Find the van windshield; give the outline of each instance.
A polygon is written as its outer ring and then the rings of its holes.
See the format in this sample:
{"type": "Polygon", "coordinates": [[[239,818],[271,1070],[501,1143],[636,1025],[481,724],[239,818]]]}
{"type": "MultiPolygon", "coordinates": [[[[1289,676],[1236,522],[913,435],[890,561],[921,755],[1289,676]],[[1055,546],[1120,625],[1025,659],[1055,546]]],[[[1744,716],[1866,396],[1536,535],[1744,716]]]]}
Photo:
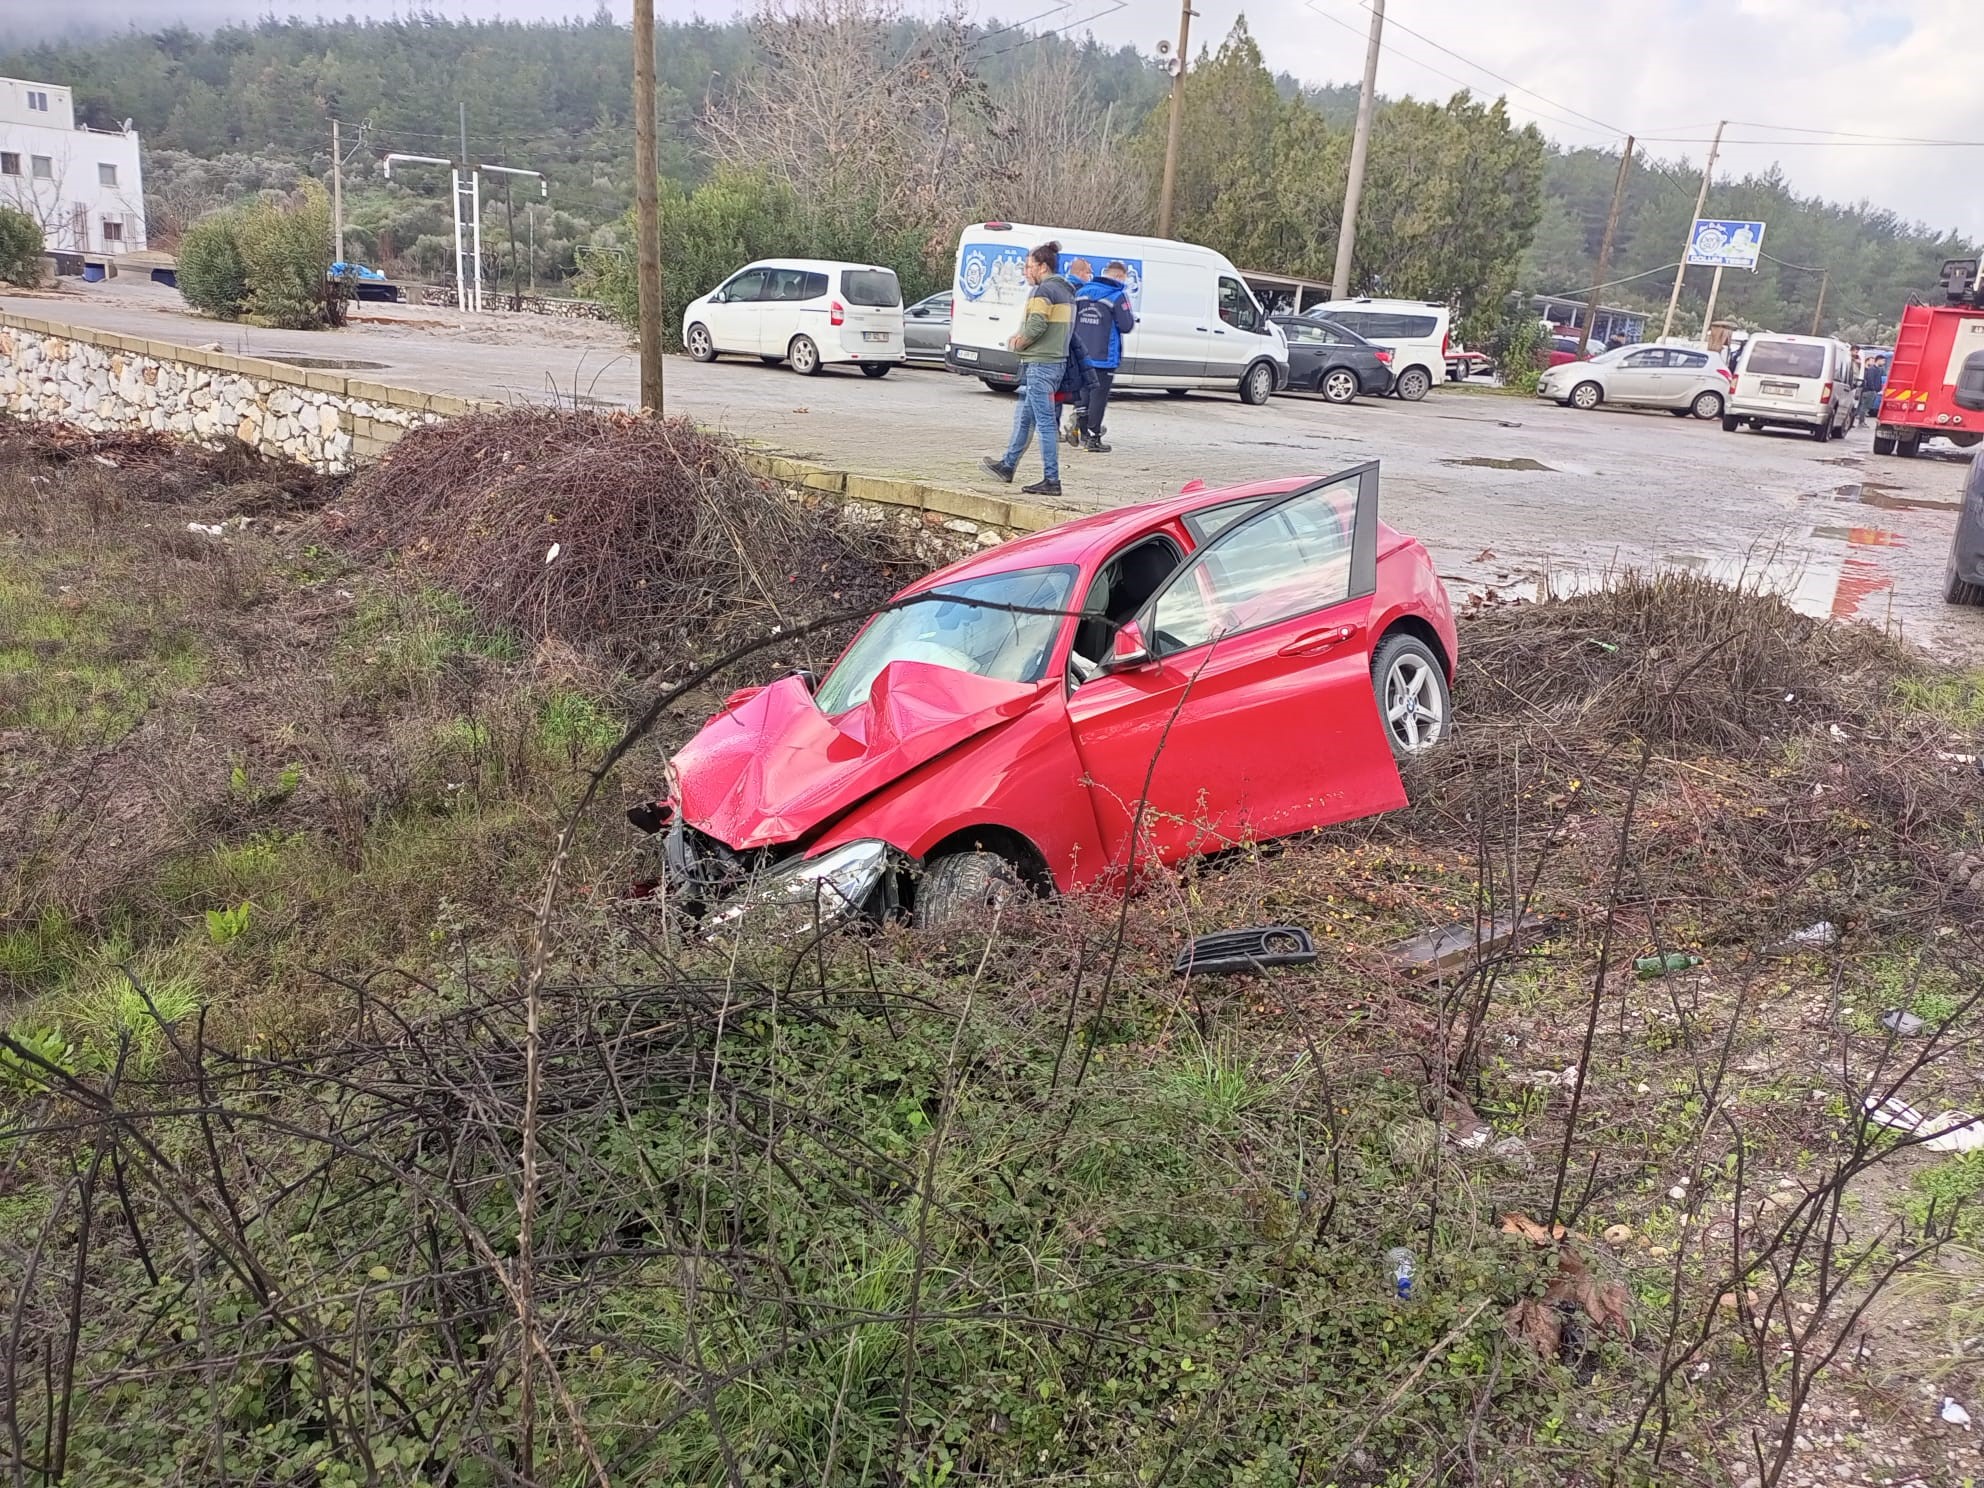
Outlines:
{"type": "Polygon", "coordinates": [[[1750,343],[1743,370],[1753,374],[1802,378],[1819,378],[1824,376],[1825,346],[1816,344],[1757,339],[1750,343]]]}
{"type": "Polygon", "coordinates": [[[898,279],[893,271],[885,269],[847,269],[841,273],[841,293],[851,304],[864,307],[890,308],[898,306],[902,303],[898,279]]]}

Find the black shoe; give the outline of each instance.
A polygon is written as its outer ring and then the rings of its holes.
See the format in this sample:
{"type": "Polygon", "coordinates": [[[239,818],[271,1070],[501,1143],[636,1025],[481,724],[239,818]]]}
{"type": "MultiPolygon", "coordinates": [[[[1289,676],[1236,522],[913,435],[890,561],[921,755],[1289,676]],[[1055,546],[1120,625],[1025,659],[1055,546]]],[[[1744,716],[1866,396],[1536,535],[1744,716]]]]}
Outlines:
{"type": "Polygon", "coordinates": [[[1103,442],[1098,436],[1085,436],[1082,442],[1082,448],[1087,451],[1097,453],[1109,453],[1113,447],[1103,442]]]}
{"type": "Polygon", "coordinates": [[[1054,479],[1042,479],[1041,481],[1022,487],[1022,494],[1053,497],[1058,497],[1062,495],[1061,481],[1054,479]]]}
{"type": "Polygon", "coordinates": [[[1016,475],[1013,469],[987,456],[980,463],[983,470],[1003,483],[1010,484],[1016,475]]]}

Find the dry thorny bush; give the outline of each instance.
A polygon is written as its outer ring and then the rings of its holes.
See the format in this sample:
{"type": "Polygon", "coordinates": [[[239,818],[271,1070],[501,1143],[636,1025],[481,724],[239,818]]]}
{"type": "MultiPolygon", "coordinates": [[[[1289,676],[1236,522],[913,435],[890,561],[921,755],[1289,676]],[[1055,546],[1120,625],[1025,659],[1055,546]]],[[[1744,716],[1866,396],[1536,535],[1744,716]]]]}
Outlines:
{"type": "MultiPolygon", "coordinates": [[[[1463,616],[1458,731],[1447,754],[1412,767],[1407,812],[1200,865],[1127,903],[1016,904],[976,932],[918,941],[897,930],[797,945],[681,946],[641,907],[602,910],[558,899],[542,922],[546,975],[488,943],[437,976],[332,979],[312,1027],[250,1043],[197,1014],[159,1017],[91,1060],[12,1031],[0,1249],[10,1286],[5,1425],[22,1482],[854,1483],[1785,1482],[1847,1381],[1866,1436],[1904,1419],[1922,1476],[1964,1470],[1963,1443],[1924,1430],[1912,1371],[1959,1395],[1978,1382],[1973,1358],[1910,1353],[1895,1282],[1962,1280],[1975,1243],[1962,1214],[1886,1175],[1928,1172],[1923,1143],[1856,1120],[1863,1097],[1952,1106],[1974,1085],[1979,906],[1946,867],[1984,829],[1984,791],[1951,716],[1904,704],[1916,666],[1882,641],[1692,580],[1627,578],[1606,594],[1463,616]],[[1270,978],[1178,984],[1168,967],[1182,933],[1271,918],[1314,926],[1325,958],[1270,978]],[[1544,926],[1441,984],[1404,977],[1385,946],[1413,929],[1528,913],[1544,926]],[[1419,1250],[1419,1297],[1389,1299],[1377,1256],[1394,1242],[1419,1250]],[[1669,949],[1701,954],[1701,968],[1641,983],[1630,959],[1669,949]],[[1911,1039],[1873,1021],[1887,1001],[1934,1013],[1911,1039]],[[1789,933],[1823,920],[1836,934],[1787,949],[1789,933]]],[[[411,547],[445,525],[416,478],[470,470],[505,496],[481,541],[482,604],[543,613],[491,576],[544,567],[517,483],[484,433],[396,466],[411,547]]],[[[729,539],[689,498],[690,547],[707,562],[729,539]]],[[[612,605],[597,565],[568,592],[574,605],[612,605]]],[[[604,497],[583,481],[555,527],[604,497]]],[[[769,579],[737,559],[728,592],[769,579]]]]}

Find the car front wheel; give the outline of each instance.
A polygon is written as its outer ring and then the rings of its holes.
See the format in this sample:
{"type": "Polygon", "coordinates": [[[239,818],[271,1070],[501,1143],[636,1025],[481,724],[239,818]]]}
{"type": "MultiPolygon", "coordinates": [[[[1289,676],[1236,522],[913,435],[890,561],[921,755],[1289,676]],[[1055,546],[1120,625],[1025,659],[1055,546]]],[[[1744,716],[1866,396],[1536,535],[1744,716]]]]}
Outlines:
{"type": "Polygon", "coordinates": [[[916,888],[912,922],[917,929],[932,930],[979,922],[1026,891],[1024,883],[1013,866],[997,854],[980,851],[949,854],[929,862],[916,888]]]}
{"type": "Polygon", "coordinates": [[[1319,389],[1326,401],[1335,404],[1346,404],[1354,400],[1359,390],[1356,376],[1348,370],[1338,368],[1325,373],[1320,382],[1319,389]]]}
{"type": "Polygon", "coordinates": [[[1570,405],[1581,411],[1590,411],[1596,408],[1602,399],[1602,390],[1596,382],[1586,381],[1578,384],[1573,388],[1569,396],[1570,405]]]}
{"type": "Polygon", "coordinates": [[[1432,379],[1424,369],[1419,367],[1409,367],[1399,374],[1395,391],[1397,396],[1406,401],[1417,402],[1426,397],[1432,385],[1432,379]]]}
{"type": "Polygon", "coordinates": [[[1386,637],[1377,649],[1372,666],[1373,687],[1392,753],[1401,760],[1430,750],[1446,737],[1451,707],[1450,693],[1443,668],[1427,644],[1412,635],[1396,632],[1386,637]]]}
{"type": "Polygon", "coordinates": [[[696,323],[691,325],[685,338],[685,345],[691,357],[698,362],[708,363],[716,358],[716,350],[711,336],[704,324],[696,323]]]}
{"type": "Polygon", "coordinates": [[[1239,384],[1239,395],[1243,403],[1253,406],[1264,405],[1275,391],[1276,375],[1272,363],[1259,362],[1249,369],[1239,384]]]}

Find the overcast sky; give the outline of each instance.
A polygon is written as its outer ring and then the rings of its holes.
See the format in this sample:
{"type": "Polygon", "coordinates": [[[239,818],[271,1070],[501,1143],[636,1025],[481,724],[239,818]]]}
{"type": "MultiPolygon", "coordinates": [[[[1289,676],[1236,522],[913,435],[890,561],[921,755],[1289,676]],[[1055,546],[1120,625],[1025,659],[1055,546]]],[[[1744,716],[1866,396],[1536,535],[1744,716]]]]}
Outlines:
{"type": "MultiPolygon", "coordinates": [[[[1731,118],[1724,164],[1738,173],[1780,162],[1798,190],[1848,201],[1869,200],[1910,217],[1984,238],[1984,149],[1930,144],[1868,145],[1799,130],[1826,130],[1921,140],[1984,140],[1984,0],[1389,0],[1387,42],[1378,73],[1381,92],[1441,99],[1463,84],[1489,96],[1506,92],[1515,113],[1566,144],[1610,144],[1630,130],[1659,152],[1701,159],[1717,119],[1731,118]]],[[[1362,0],[1197,0],[1193,50],[1222,38],[1243,10],[1272,67],[1318,83],[1353,81],[1360,75],[1369,14],[1362,0]]],[[[199,25],[266,14],[388,16],[426,8],[446,14],[519,19],[589,15],[594,0],[264,0],[69,0],[40,14],[122,28],[140,14],[148,27],[176,18],[199,25]]],[[[1145,48],[1176,34],[1178,7],[1168,0],[966,0],[979,20],[1021,20],[1145,48]]],[[[663,18],[727,17],[749,7],[748,0],[657,0],[663,18]]],[[[934,12],[942,0],[904,0],[911,11],[934,12]]],[[[632,0],[608,0],[614,15],[627,20],[632,0]]],[[[29,1],[0,0],[2,13],[29,1]]]]}

